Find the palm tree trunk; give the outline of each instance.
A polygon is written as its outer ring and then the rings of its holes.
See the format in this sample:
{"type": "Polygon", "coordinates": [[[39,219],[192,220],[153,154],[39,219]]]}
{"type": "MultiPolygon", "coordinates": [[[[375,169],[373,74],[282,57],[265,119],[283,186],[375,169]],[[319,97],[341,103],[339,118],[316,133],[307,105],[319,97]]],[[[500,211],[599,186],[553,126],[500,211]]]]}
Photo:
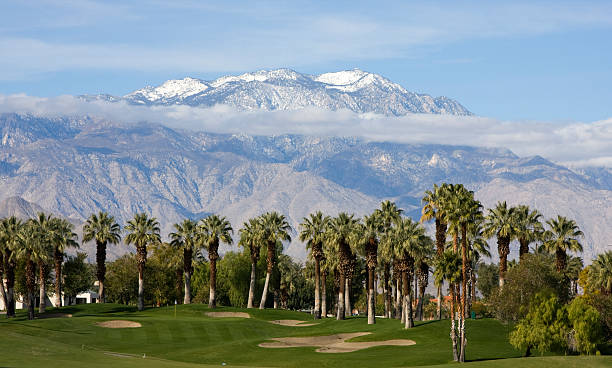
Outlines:
{"type": "Polygon", "coordinates": [[[565,251],[559,248],[557,248],[555,252],[555,256],[556,258],[555,263],[557,272],[561,273],[566,268],[566,264],[567,256],[565,251]]]}
{"type": "Polygon", "coordinates": [[[522,238],[520,239],[519,240],[520,245],[519,252],[519,261],[522,261],[525,255],[529,253],[529,243],[526,239],[522,238]]]}
{"type": "Polygon", "coordinates": [[[417,306],[418,312],[417,311],[418,317],[419,322],[424,320],[423,305],[424,305],[423,301],[426,287],[421,285],[419,285],[419,289],[418,308],[417,306]]]}
{"type": "Polygon", "coordinates": [[[7,293],[7,302],[6,307],[7,315],[6,313],[7,318],[15,316],[15,298],[14,294],[15,274],[15,261],[11,259],[11,254],[10,250],[4,255],[6,256],[5,261],[6,283],[7,293]]]}
{"type": "Polygon", "coordinates": [[[139,271],[138,290],[138,310],[143,312],[144,308],[144,267],[139,267],[139,271]]]}
{"type": "Polygon", "coordinates": [[[39,297],[40,301],[39,306],[39,313],[45,313],[46,307],[46,284],[45,279],[46,269],[46,265],[44,262],[40,261],[38,262],[39,268],[39,282],[40,280],[39,289],[39,297]]]}
{"type": "Polygon", "coordinates": [[[465,359],[465,316],[467,312],[466,309],[467,283],[467,246],[468,248],[467,239],[467,224],[463,223],[461,227],[462,235],[462,241],[461,239],[462,247],[462,288],[461,292],[460,335],[460,354],[459,361],[464,363],[465,359]]]}
{"type": "Polygon", "coordinates": [[[507,269],[507,258],[509,251],[510,238],[498,236],[498,251],[500,259],[499,270],[499,285],[500,289],[504,287],[505,281],[505,276],[507,269]]]}
{"type": "Polygon", "coordinates": [[[396,315],[396,319],[400,319],[403,323],[404,321],[402,316],[403,316],[402,300],[401,275],[398,275],[396,282],[395,294],[396,315]]]}
{"type": "Polygon", "coordinates": [[[213,257],[210,261],[210,285],[209,300],[208,307],[211,308],[216,308],[216,259],[213,257]]]}
{"type": "Polygon", "coordinates": [[[327,272],[323,272],[321,276],[321,289],[322,287],[321,293],[322,291],[321,300],[321,305],[322,313],[321,311],[322,318],[327,318],[327,303],[326,282],[326,278],[327,272]]]}
{"type": "Polygon", "coordinates": [[[61,307],[62,305],[61,285],[62,281],[62,268],[63,254],[56,248],[54,253],[55,267],[55,307],[61,307]]]}
{"type": "Polygon", "coordinates": [[[340,276],[339,288],[338,297],[337,320],[344,320],[345,318],[345,289],[346,283],[345,276],[344,276],[341,271],[340,276]]]}
{"type": "Polygon", "coordinates": [[[105,299],[104,288],[105,275],[106,267],[105,263],[106,259],[106,242],[100,242],[96,241],[96,255],[97,271],[96,273],[99,284],[98,303],[104,303],[105,299]]]}
{"type": "Polygon", "coordinates": [[[410,283],[412,276],[406,270],[402,274],[402,278],[404,298],[404,311],[405,318],[404,316],[405,329],[412,328],[414,325],[412,313],[413,312],[412,307],[412,292],[410,283]]]}
{"type": "Polygon", "coordinates": [[[265,309],[265,306],[267,298],[269,284],[271,272],[269,270],[266,274],[266,277],[262,294],[260,305],[259,304],[259,309],[265,309]]]}
{"type": "Polygon", "coordinates": [[[254,295],[255,291],[256,273],[256,264],[252,259],[251,266],[251,272],[250,277],[249,292],[247,306],[247,308],[253,308],[254,295]]]}
{"type": "Polygon", "coordinates": [[[374,277],[375,271],[373,268],[369,268],[368,273],[368,296],[367,294],[368,300],[368,324],[376,324],[375,315],[375,306],[374,283],[374,277]]]}
{"type": "Polygon", "coordinates": [[[35,288],[35,268],[34,263],[31,259],[31,251],[28,251],[26,258],[26,285],[27,293],[28,315],[28,319],[33,321],[34,317],[34,308],[35,300],[34,296],[35,288]]]}
{"type": "Polygon", "coordinates": [[[321,319],[320,290],[320,261],[319,257],[315,257],[315,291],[314,318],[317,319],[321,319]]]}
{"type": "Polygon", "coordinates": [[[345,290],[344,294],[345,298],[345,315],[346,317],[350,317],[352,315],[352,311],[350,299],[351,282],[351,278],[346,276],[345,281],[345,290]]]}
{"type": "Polygon", "coordinates": [[[437,289],[437,319],[440,320],[442,319],[442,294],[441,289],[442,291],[442,285],[439,285],[437,289]]]}
{"type": "Polygon", "coordinates": [[[383,273],[383,283],[384,305],[384,312],[386,318],[391,318],[391,292],[389,282],[390,274],[389,265],[385,262],[383,273]]]}
{"type": "Polygon", "coordinates": [[[192,264],[193,253],[193,249],[189,247],[185,246],[183,250],[183,261],[184,287],[184,299],[183,304],[191,304],[191,277],[193,269],[192,264]]]}
{"type": "Polygon", "coordinates": [[[458,361],[457,341],[455,317],[456,317],[455,308],[455,298],[454,285],[450,284],[451,304],[450,309],[451,325],[451,333],[450,333],[452,345],[453,357],[454,361],[458,361]]]}
{"type": "Polygon", "coordinates": [[[2,295],[2,299],[5,307],[5,310],[8,310],[8,300],[6,291],[4,283],[4,277],[3,272],[0,272],[0,291],[2,295]]]}

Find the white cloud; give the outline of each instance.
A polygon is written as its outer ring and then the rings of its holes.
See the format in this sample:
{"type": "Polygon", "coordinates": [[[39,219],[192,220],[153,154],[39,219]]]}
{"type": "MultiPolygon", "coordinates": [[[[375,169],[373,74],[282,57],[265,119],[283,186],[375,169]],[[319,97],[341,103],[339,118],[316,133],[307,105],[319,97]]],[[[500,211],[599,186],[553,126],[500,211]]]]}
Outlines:
{"type": "Polygon", "coordinates": [[[49,116],[76,115],[89,115],[117,122],[132,123],[143,121],[160,123],[173,128],[189,129],[220,133],[243,133],[255,135],[275,135],[287,133],[328,136],[356,136],[370,140],[409,143],[429,143],[509,148],[520,156],[540,155],[556,162],[574,166],[612,166],[612,118],[589,123],[576,122],[506,121],[483,117],[463,117],[443,115],[415,114],[399,117],[389,117],[373,114],[356,114],[348,110],[336,111],[309,109],[297,111],[237,111],[230,107],[219,105],[209,108],[192,107],[183,105],[173,106],[134,106],[123,102],[115,103],[100,101],[87,102],[71,96],[62,96],[50,98],[32,97],[25,95],[0,95],[0,112],[15,112],[49,116]]]}

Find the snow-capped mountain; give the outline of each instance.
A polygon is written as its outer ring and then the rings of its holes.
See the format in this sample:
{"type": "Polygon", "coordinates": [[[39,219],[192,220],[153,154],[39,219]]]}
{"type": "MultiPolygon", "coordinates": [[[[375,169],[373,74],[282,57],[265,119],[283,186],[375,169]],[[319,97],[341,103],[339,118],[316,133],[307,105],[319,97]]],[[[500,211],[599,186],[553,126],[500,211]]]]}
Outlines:
{"type": "Polygon", "coordinates": [[[156,87],[149,86],[135,91],[122,97],[115,97],[107,95],[83,96],[88,99],[102,99],[112,101],[124,100],[134,104],[155,105],[170,105],[211,106],[219,104],[229,105],[241,110],[297,110],[310,107],[332,110],[346,109],[359,113],[371,112],[388,115],[405,115],[411,113],[422,113],[464,115],[473,114],[458,102],[446,97],[433,97],[429,95],[410,92],[403,87],[377,74],[366,72],[358,69],[315,75],[302,74],[289,69],[277,69],[268,71],[264,70],[235,76],[227,76],[211,81],[189,78],[167,81],[156,87]]]}
{"type": "MultiPolygon", "coordinates": [[[[466,184],[487,209],[506,199],[510,205],[526,204],[540,210],[546,219],[559,214],[576,220],[585,234],[583,256],[587,264],[595,254],[606,251],[612,234],[612,179],[599,171],[577,172],[538,157],[520,157],[505,149],[483,148],[429,144],[406,144],[363,141],[355,138],[313,137],[296,135],[266,136],[235,135],[176,130],[153,124],[126,125],[91,119],[56,118],[52,119],[16,114],[0,114],[0,217],[12,212],[28,215],[35,211],[13,197],[20,197],[50,212],[80,221],[99,210],[109,211],[122,225],[136,213],[145,211],[160,220],[164,236],[172,229],[172,224],[187,218],[200,218],[209,213],[218,213],[228,217],[236,230],[243,222],[266,211],[276,210],[286,215],[294,230],[308,213],[319,210],[331,215],[347,210],[360,216],[371,212],[384,199],[395,200],[408,216],[419,218],[423,191],[442,181],[466,184]]],[[[303,261],[306,253],[305,245],[295,239],[284,251],[303,261]]],[[[126,252],[125,246],[110,247],[109,252],[116,255],[126,252]]],[[[512,245],[512,255],[516,257],[517,247],[512,245]]],[[[84,248],[92,255],[93,248],[84,248]]]]}

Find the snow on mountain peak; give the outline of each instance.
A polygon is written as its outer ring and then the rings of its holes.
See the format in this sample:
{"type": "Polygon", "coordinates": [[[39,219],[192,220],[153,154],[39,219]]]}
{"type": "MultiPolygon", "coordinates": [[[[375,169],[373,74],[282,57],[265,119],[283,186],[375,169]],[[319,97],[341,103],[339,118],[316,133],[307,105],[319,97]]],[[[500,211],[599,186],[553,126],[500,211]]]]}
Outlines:
{"type": "Polygon", "coordinates": [[[157,87],[148,87],[138,90],[126,95],[126,97],[140,95],[151,101],[155,101],[179,97],[183,98],[200,93],[208,89],[209,85],[198,79],[188,77],[178,80],[169,80],[157,87]]]}
{"type": "Polygon", "coordinates": [[[326,73],[315,76],[314,80],[322,83],[334,85],[345,85],[352,84],[360,80],[365,76],[371,74],[358,69],[351,70],[347,70],[343,71],[326,73]]]}

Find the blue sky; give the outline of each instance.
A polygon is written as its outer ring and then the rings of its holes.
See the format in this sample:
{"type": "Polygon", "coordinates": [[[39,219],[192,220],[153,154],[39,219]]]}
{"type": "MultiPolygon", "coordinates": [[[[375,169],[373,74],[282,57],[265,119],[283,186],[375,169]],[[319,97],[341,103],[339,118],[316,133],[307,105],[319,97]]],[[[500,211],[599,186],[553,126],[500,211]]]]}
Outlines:
{"type": "Polygon", "coordinates": [[[611,118],[612,82],[612,2],[575,1],[527,2],[475,1],[375,2],[268,2],[136,1],[9,1],[0,3],[0,95],[23,93],[33,96],[55,96],[63,94],[106,93],[121,95],[149,84],[154,85],[168,79],[192,76],[206,79],[265,68],[288,67],[304,73],[318,73],[357,67],[383,75],[413,91],[455,98],[478,115],[509,120],[572,121],[589,122],[611,118]]]}

